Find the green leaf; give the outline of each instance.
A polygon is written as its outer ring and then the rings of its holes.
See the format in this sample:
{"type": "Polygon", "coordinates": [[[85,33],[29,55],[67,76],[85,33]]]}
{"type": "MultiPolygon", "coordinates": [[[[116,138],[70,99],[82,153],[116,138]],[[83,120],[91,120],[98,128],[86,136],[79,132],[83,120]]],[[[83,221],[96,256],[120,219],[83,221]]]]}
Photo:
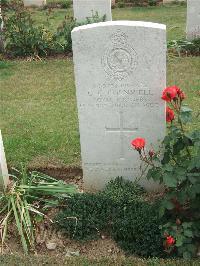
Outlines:
{"type": "Polygon", "coordinates": [[[183,258],[186,259],[191,259],[192,258],[192,254],[190,252],[186,251],[183,253],[183,258]]]}
{"type": "Polygon", "coordinates": [[[180,114],[180,119],[183,124],[185,124],[189,122],[191,122],[192,118],[192,110],[189,108],[185,106],[182,106],[180,114]]]}
{"type": "Polygon", "coordinates": [[[196,143],[196,142],[200,142],[200,130],[195,130],[189,134],[185,135],[193,142],[196,143]]]}
{"type": "Polygon", "coordinates": [[[163,158],[161,162],[163,164],[165,164],[169,162],[170,160],[170,150],[169,149],[165,151],[163,158]]]}
{"type": "Polygon", "coordinates": [[[184,143],[182,138],[178,138],[176,142],[173,146],[173,154],[176,155],[185,148],[185,143],[184,143]]]}
{"type": "Polygon", "coordinates": [[[187,229],[188,230],[184,230],[184,236],[193,238],[193,232],[192,231],[187,229]]]}
{"type": "Polygon", "coordinates": [[[165,209],[163,205],[162,207],[159,208],[159,217],[163,217],[164,213],[165,213],[165,209]]]}
{"type": "Polygon", "coordinates": [[[164,201],[166,202],[162,204],[164,205],[166,209],[170,210],[174,208],[174,204],[170,201],[164,201]]]}
{"type": "Polygon", "coordinates": [[[176,243],[175,246],[177,247],[181,247],[183,245],[184,237],[182,235],[178,235],[176,239],[176,243]]]}
{"type": "Polygon", "coordinates": [[[164,173],[163,177],[163,181],[167,187],[171,187],[173,188],[177,186],[177,181],[175,177],[174,179],[174,176],[170,173],[164,173]]]}

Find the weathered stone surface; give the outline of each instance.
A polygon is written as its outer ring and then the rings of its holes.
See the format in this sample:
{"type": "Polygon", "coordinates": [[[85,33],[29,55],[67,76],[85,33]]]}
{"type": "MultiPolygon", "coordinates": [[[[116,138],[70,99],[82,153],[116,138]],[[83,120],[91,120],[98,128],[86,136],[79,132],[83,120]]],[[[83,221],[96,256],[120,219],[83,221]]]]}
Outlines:
{"type": "Polygon", "coordinates": [[[1,134],[1,130],[0,133],[0,190],[3,190],[3,187],[7,187],[9,181],[9,177],[8,172],[6,160],[4,149],[2,136],[1,134]]]}
{"type": "MultiPolygon", "coordinates": [[[[173,0],[163,0],[163,2],[164,4],[169,3],[173,3],[175,1],[173,0]]],[[[178,0],[176,1],[181,3],[182,2],[186,2],[186,0],[178,0]]]]}
{"type": "Polygon", "coordinates": [[[112,20],[111,7],[111,0],[73,0],[74,19],[75,17],[78,22],[80,22],[85,21],[87,17],[91,18],[92,16],[93,13],[94,15],[97,11],[100,17],[106,15],[106,21],[108,21],[112,20]]]}
{"type": "MultiPolygon", "coordinates": [[[[137,152],[132,149],[130,144],[132,139],[139,137],[144,137],[149,145],[149,149],[152,143],[156,149],[159,144],[158,140],[162,140],[165,134],[165,105],[161,98],[161,93],[166,84],[166,25],[145,22],[117,21],[112,22],[106,22],[87,25],[75,28],[72,32],[73,47],[77,100],[78,107],[82,162],[85,187],[101,189],[109,180],[118,176],[122,176],[127,179],[133,180],[141,174],[139,157],[137,152]]],[[[141,183],[144,187],[150,190],[156,190],[156,185],[143,179],[141,183]]]]}
{"type": "Polygon", "coordinates": [[[200,0],[187,0],[187,30],[186,28],[187,34],[187,39],[190,40],[197,38],[200,38],[200,0]]]}
{"type": "Polygon", "coordinates": [[[25,7],[34,6],[41,7],[39,6],[44,6],[46,4],[46,0],[24,0],[24,5],[25,7]]]}
{"type": "Polygon", "coordinates": [[[0,51],[3,51],[4,47],[3,34],[3,19],[1,11],[1,5],[0,7],[0,51]]]}

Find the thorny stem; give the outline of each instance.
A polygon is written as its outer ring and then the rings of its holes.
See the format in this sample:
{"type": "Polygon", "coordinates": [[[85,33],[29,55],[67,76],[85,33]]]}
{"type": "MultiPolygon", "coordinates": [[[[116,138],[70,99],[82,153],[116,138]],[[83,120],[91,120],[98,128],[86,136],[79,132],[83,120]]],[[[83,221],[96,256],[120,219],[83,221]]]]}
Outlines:
{"type": "Polygon", "coordinates": [[[137,183],[143,176],[149,166],[149,164],[147,164],[145,168],[142,172],[140,176],[138,177],[140,178],[136,178],[134,182],[137,183]]]}

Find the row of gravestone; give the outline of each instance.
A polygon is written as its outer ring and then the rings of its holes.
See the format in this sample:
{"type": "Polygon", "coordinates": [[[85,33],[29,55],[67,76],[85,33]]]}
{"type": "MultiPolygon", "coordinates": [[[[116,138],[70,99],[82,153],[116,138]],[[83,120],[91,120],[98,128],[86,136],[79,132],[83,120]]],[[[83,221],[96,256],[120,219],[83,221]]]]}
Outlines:
{"type": "MultiPolygon", "coordinates": [[[[106,20],[111,22],[112,18],[111,7],[111,0],[73,0],[73,4],[74,16],[77,20],[78,21],[84,21],[87,17],[91,17],[92,11],[95,13],[97,11],[100,17],[101,16],[106,15],[106,20]]],[[[187,39],[191,40],[197,37],[200,37],[200,0],[187,0],[187,39]]],[[[45,4],[45,0],[24,0],[24,2],[25,6],[36,5],[40,6],[45,4]]],[[[0,10],[0,20],[1,18],[1,8],[0,10]]],[[[2,22],[1,24],[1,30],[2,28],[2,22]]]]}
{"type": "MultiPolygon", "coordinates": [[[[147,141],[149,149],[152,144],[154,148],[158,148],[160,142],[163,138],[165,134],[165,105],[161,98],[161,93],[166,84],[166,25],[148,22],[124,21],[108,21],[77,27],[72,32],[73,50],[73,54],[76,89],[81,147],[82,164],[85,187],[100,189],[111,179],[120,176],[132,180],[140,175],[140,161],[137,153],[132,151],[130,144],[131,139],[138,137],[144,137],[147,141]]],[[[7,183],[8,177],[2,142],[0,138],[0,176],[4,176],[4,182],[7,183]]],[[[142,178],[141,183],[147,190],[156,190],[158,186],[142,178]]]]}
{"type": "MultiPolygon", "coordinates": [[[[77,20],[78,21],[84,21],[87,17],[91,17],[91,13],[97,11],[100,16],[106,15],[106,20],[111,22],[112,18],[111,9],[111,0],[73,0],[73,4],[74,16],[77,20]]],[[[188,4],[187,11],[187,39],[192,39],[196,37],[200,37],[200,0],[187,0],[187,6],[188,4]]],[[[34,5],[41,6],[45,4],[47,0],[24,0],[24,2],[25,6],[29,6],[34,5]]],[[[170,0],[164,0],[164,3],[172,1],[170,0]]]]}

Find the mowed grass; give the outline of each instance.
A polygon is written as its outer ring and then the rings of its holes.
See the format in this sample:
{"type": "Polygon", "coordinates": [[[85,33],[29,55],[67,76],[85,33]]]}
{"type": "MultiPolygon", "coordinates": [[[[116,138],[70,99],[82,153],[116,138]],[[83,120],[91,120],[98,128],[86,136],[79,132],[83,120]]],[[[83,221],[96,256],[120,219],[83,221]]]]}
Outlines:
{"type": "MultiPolygon", "coordinates": [[[[8,163],[13,166],[19,166],[21,162],[30,165],[44,166],[48,163],[59,164],[76,165],[80,165],[80,149],[78,123],[73,70],[73,63],[72,59],[59,59],[55,60],[46,60],[42,62],[10,61],[0,63],[0,127],[2,131],[7,159],[8,163]]],[[[113,19],[123,19],[142,20],[167,23],[168,27],[168,38],[177,38],[184,35],[186,7],[182,6],[170,6],[166,7],[113,9],[113,19]]],[[[195,111],[196,117],[200,106],[200,57],[186,58],[168,58],[168,85],[178,84],[186,93],[187,97],[186,101],[195,111]]],[[[52,27],[56,27],[64,17],[66,10],[57,10],[51,16],[50,23],[52,27]]],[[[39,23],[43,23],[45,19],[44,11],[34,11],[35,18],[39,23]]],[[[199,115],[191,126],[196,128],[200,126],[199,115]]]]}
{"type": "Polygon", "coordinates": [[[79,162],[79,156],[80,152],[76,105],[73,72],[73,65],[71,60],[53,60],[42,62],[12,62],[6,70],[12,74],[10,76],[4,75],[0,82],[1,92],[1,122],[0,127],[3,132],[4,141],[8,162],[14,165],[19,165],[20,162],[27,163],[33,160],[39,162],[52,160],[55,162],[62,160],[67,163],[70,164],[79,162]]]}

